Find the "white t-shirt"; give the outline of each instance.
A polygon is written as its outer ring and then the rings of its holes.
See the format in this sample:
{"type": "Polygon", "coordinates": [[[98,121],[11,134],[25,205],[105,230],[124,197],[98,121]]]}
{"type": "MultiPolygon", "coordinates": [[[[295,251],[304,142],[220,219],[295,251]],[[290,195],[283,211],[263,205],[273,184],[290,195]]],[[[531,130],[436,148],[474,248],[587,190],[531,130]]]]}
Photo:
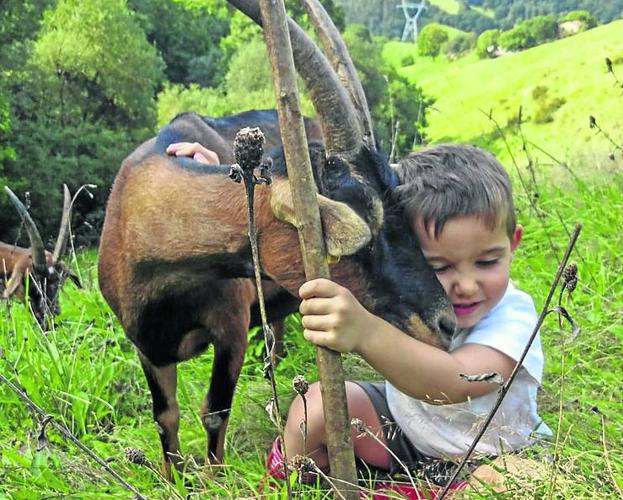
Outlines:
{"type": "MultiPolygon", "coordinates": [[[[428,456],[452,460],[463,457],[498,398],[498,390],[479,397],[455,404],[433,405],[403,394],[390,383],[386,382],[388,406],[396,422],[406,436],[419,451],[428,456]]],[[[548,436],[552,433],[537,414],[537,390],[541,382],[544,363],[540,336],[537,335],[517,375],[492,421],[475,450],[475,455],[496,455],[528,446],[534,442],[534,433],[548,436]]],[[[450,351],[454,350],[466,343],[475,343],[490,346],[518,361],[538,320],[537,313],[532,298],[509,283],[506,291],[500,302],[472,328],[460,331],[451,342],[450,351]]]]}

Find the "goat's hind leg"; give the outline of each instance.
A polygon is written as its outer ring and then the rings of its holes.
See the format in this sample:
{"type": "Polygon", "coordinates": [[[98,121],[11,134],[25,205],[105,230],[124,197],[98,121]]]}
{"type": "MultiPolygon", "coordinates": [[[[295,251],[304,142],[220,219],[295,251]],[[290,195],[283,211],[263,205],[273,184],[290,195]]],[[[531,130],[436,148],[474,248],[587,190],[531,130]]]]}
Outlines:
{"type": "Polygon", "coordinates": [[[222,344],[215,344],[212,374],[209,391],[202,404],[201,413],[201,419],[207,434],[207,462],[213,464],[219,464],[223,462],[225,435],[231,410],[233,396],[243,362],[247,344],[247,329],[243,329],[235,335],[232,331],[232,337],[235,337],[235,341],[222,344]]]}
{"type": "Polygon", "coordinates": [[[178,435],[180,415],[176,394],[177,380],[177,367],[176,363],[161,367],[154,366],[144,355],[138,353],[145,376],[147,380],[152,397],[153,414],[162,445],[164,459],[163,466],[163,474],[171,480],[171,464],[175,465],[179,471],[183,468],[178,435]]]}

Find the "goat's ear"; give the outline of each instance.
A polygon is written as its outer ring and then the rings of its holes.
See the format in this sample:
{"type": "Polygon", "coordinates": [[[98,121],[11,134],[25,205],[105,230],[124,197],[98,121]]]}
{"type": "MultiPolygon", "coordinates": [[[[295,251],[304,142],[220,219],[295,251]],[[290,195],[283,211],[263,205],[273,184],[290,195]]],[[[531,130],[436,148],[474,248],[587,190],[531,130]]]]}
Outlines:
{"type": "Polygon", "coordinates": [[[79,276],[63,263],[61,261],[60,265],[62,266],[61,268],[61,272],[67,276],[76,286],[82,290],[83,286],[80,280],[79,276]]]}
{"type": "Polygon", "coordinates": [[[69,279],[75,284],[75,286],[81,289],[83,288],[83,286],[78,275],[72,271],[69,271],[68,274],[69,279]]]}
{"type": "MultiPolygon", "coordinates": [[[[326,249],[330,256],[337,257],[354,254],[368,243],[371,239],[371,231],[366,222],[352,209],[347,204],[330,199],[318,194],[317,196],[324,233],[326,249]]],[[[292,203],[291,193],[289,189],[282,188],[272,191],[270,201],[272,210],[276,218],[297,227],[298,225],[292,203]]]]}

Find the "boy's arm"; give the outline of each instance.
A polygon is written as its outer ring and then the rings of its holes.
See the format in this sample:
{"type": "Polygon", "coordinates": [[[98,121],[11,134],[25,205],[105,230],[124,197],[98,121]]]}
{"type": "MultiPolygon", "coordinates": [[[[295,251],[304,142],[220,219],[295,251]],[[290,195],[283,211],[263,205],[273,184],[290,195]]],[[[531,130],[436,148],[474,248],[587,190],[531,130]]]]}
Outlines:
{"type": "Polygon", "coordinates": [[[491,392],[496,388],[494,384],[466,382],[459,374],[471,375],[495,372],[500,374],[504,379],[508,378],[515,364],[513,359],[493,348],[477,344],[467,344],[450,353],[416,340],[363,308],[347,289],[328,280],[320,279],[304,283],[299,292],[303,301],[300,308],[302,314],[305,338],[317,344],[342,352],[357,352],[374,368],[402,392],[415,398],[434,403],[456,403],[491,392]]]}

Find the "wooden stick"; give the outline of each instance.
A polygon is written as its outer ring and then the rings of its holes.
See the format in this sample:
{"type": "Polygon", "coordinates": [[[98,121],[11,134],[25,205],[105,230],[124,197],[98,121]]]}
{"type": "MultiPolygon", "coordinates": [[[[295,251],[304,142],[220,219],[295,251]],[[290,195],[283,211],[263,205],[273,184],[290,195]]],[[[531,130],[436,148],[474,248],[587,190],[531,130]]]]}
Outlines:
{"type": "MultiPolygon", "coordinates": [[[[297,215],[299,236],[305,271],[307,279],[330,277],[312,171],[308,151],[302,113],[300,109],[295,69],[283,0],[260,0],[264,31],[273,73],[279,120],[294,208],[297,215]]],[[[346,403],[345,383],[340,353],[318,346],[316,353],[323,402],[331,475],[338,480],[333,484],[338,496],[350,499],[358,499],[356,470],[346,403]]]]}

